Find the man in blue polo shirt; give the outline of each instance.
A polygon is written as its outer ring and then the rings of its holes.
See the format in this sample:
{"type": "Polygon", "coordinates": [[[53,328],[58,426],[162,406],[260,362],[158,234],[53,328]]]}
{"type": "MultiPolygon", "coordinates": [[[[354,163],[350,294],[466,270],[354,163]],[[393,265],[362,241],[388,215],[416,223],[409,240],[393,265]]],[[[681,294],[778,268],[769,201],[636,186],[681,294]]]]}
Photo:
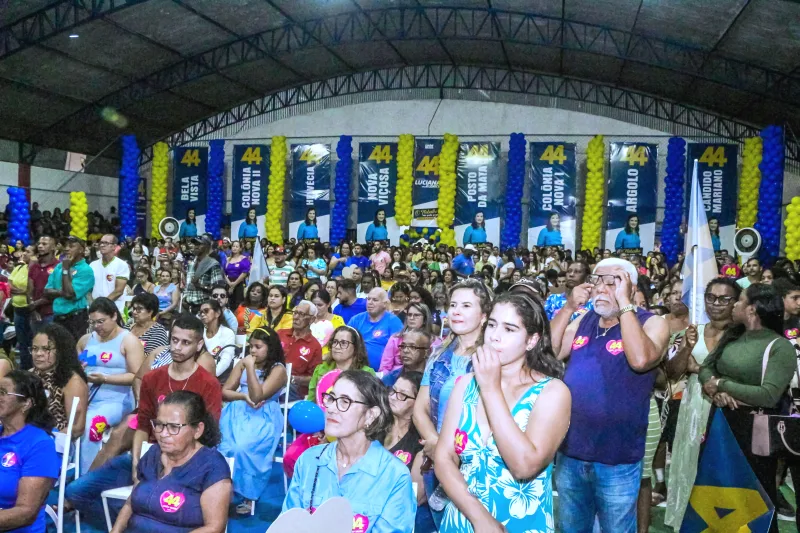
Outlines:
{"type": "Polygon", "coordinates": [[[45,289],[45,297],[53,299],[53,321],[65,327],[78,338],[88,330],[88,306],[87,297],[93,290],[95,279],[93,270],[86,262],[84,256],[85,243],[77,237],[71,235],[67,240],[67,257],[55,267],[48,279],[45,289]]]}
{"type": "Polygon", "coordinates": [[[403,325],[399,318],[387,311],[389,300],[386,292],[383,288],[376,287],[367,295],[366,312],[355,315],[347,324],[360,332],[365,344],[370,365],[376,372],[379,368],[383,352],[391,336],[403,329],[403,325]]]}
{"type": "Polygon", "coordinates": [[[476,249],[474,245],[468,243],[464,248],[462,254],[457,255],[453,260],[452,267],[460,277],[469,277],[474,273],[475,267],[472,256],[476,249]]]}

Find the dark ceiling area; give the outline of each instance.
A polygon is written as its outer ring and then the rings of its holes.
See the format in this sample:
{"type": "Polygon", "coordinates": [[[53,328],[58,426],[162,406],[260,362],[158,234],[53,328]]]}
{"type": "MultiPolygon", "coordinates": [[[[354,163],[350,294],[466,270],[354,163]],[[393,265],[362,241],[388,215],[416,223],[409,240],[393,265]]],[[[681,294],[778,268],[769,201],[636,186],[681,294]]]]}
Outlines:
{"type": "MultiPolygon", "coordinates": [[[[128,118],[127,132],[136,134],[143,147],[215,114],[280,90],[338,76],[382,68],[424,65],[492,66],[518,72],[536,72],[623,88],[686,104],[751,125],[783,124],[800,133],[800,3],[787,0],[115,0],[0,0],[0,138],[90,154],[98,152],[120,135],[120,130],[100,117],[100,110],[111,106],[128,118]]],[[[118,148],[112,145],[107,155],[116,156],[118,148]]]]}

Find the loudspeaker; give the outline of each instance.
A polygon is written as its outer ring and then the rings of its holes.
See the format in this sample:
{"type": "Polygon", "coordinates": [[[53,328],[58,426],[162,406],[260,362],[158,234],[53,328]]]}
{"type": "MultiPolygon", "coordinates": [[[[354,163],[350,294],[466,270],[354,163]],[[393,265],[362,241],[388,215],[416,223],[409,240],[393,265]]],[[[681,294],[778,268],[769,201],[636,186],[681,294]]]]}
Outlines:
{"type": "Polygon", "coordinates": [[[164,217],[159,223],[159,231],[163,238],[167,238],[168,237],[173,239],[178,236],[180,229],[180,225],[178,220],[174,218],[170,217],[164,217]]]}
{"type": "Polygon", "coordinates": [[[734,248],[739,256],[740,256],[743,264],[759,251],[762,242],[761,237],[759,232],[753,228],[742,228],[735,233],[734,244],[734,248]]]}

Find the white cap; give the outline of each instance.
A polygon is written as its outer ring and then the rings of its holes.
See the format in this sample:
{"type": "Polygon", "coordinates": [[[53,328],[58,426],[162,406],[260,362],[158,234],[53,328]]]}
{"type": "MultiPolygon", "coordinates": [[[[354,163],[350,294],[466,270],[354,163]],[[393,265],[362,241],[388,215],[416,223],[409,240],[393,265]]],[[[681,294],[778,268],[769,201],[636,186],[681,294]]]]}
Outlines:
{"type": "Polygon", "coordinates": [[[467,244],[464,249],[465,250],[477,251],[474,245],[472,244],[467,244]]]}

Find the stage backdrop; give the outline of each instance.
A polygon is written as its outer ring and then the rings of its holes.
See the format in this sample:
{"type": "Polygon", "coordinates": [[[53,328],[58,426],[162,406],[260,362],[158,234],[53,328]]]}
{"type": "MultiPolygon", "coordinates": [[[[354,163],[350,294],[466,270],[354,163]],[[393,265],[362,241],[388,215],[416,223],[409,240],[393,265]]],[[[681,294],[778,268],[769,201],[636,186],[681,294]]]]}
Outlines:
{"type": "Polygon", "coordinates": [[[576,169],[575,144],[559,142],[530,142],[531,190],[530,212],[528,234],[528,246],[562,245],[566,249],[575,250],[576,234],[576,169]],[[548,230],[547,225],[551,218],[558,226],[548,230]]]}
{"type": "Polygon", "coordinates": [[[471,225],[476,214],[483,213],[487,240],[471,240],[475,244],[482,242],[488,242],[499,246],[500,220],[500,205],[502,194],[500,187],[499,164],[500,144],[496,142],[466,142],[460,144],[457,165],[457,191],[455,206],[454,228],[458,245],[464,245],[464,233],[471,225]]]}
{"type": "Polygon", "coordinates": [[[174,169],[172,214],[174,218],[178,219],[181,223],[185,220],[188,209],[194,207],[198,234],[205,233],[205,215],[207,211],[207,184],[208,162],[208,147],[184,147],[174,149],[174,169]]]}
{"type": "Polygon", "coordinates": [[[439,183],[439,156],[443,142],[443,139],[416,139],[415,143],[414,176],[414,183],[412,191],[412,227],[437,227],[439,183]]]}
{"type": "Polygon", "coordinates": [[[249,144],[243,145],[234,145],[233,162],[231,209],[231,236],[233,240],[238,240],[239,228],[246,218],[248,211],[252,208],[256,209],[259,238],[266,238],[265,227],[265,215],[267,196],[267,189],[269,173],[270,149],[269,145],[249,144]]]}
{"type": "Polygon", "coordinates": [[[604,247],[611,250],[618,249],[641,249],[645,254],[653,249],[655,232],[657,189],[657,144],[625,143],[611,143],[610,167],[609,172],[607,221],[604,247]],[[630,217],[637,217],[639,234],[621,235],[630,217]]]}
{"type": "MultiPolygon", "coordinates": [[[[719,232],[718,237],[712,233],[712,240],[716,252],[723,248],[733,253],[733,245],[736,228],[736,220],[738,193],[738,146],[733,144],[721,144],[689,143],[687,162],[687,182],[691,183],[694,161],[698,159],[698,176],[707,218],[712,226],[712,218],[717,220],[719,232]]],[[[686,187],[685,214],[688,214],[690,187],[686,187]]]]}
{"type": "Polygon", "coordinates": [[[308,209],[312,208],[316,210],[318,237],[321,242],[327,242],[329,238],[330,216],[330,179],[331,173],[330,146],[325,144],[292,144],[291,148],[292,152],[292,172],[289,217],[289,238],[297,238],[297,232],[299,227],[305,220],[308,209]]]}
{"type": "Polygon", "coordinates": [[[373,223],[376,212],[381,209],[385,211],[387,228],[389,239],[392,245],[398,245],[401,232],[395,221],[395,202],[397,179],[397,143],[359,143],[359,177],[357,242],[362,243],[366,242],[366,235],[368,227],[373,223]]]}

